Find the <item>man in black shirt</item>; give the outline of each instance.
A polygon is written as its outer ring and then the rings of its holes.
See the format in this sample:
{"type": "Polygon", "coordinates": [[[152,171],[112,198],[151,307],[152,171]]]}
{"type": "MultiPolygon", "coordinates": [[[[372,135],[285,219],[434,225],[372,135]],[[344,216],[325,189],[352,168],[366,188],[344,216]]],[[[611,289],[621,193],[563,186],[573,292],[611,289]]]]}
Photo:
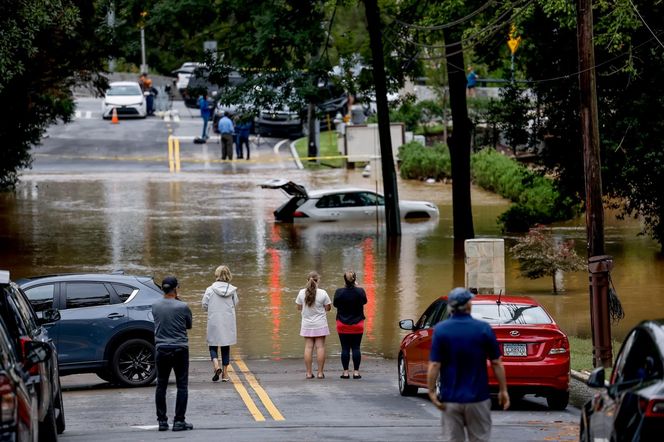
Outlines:
{"type": "Polygon", "coordinates": [[[163,298],[153,304],[152,309],[155,325],[155,334],[157,385],[155,396],[156,408],[159,425],[159,431],[165,431],[169,429],[167,416],[166,397],[167,386],[171,370],[175,372],[177,389],[175,413],[172,431],[178,431],[189,430],[193,429],[193,425],[185,421],[185,416],[188,397],[188,380],[189,358],[187,330],[192,328],[192,314],[187,304],[177,299],[177,291],[178,283],[176,277],[168,276],[162,281],[163,298]]]}

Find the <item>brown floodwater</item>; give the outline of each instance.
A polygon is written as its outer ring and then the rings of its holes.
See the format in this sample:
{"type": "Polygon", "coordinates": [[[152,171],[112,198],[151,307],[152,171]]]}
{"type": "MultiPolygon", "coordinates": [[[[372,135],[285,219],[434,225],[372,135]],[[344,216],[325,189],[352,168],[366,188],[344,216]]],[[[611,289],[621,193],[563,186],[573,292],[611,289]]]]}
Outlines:
{"type": "MultiPolygon", "coordinates": [[[[175,274],[181,282],[181,297],[189,303],[194,313],[194,327],[190,335],[193,356],[206,356],[205,317],[199,302],[206,287],[212,282],[215,267],[226,263],[234,274],[233,283],[239,287],[238,326],[239,341],[234,350],[247,357],[289,357],[301,355],[300,318],[293,301],[311,269],[322,274],[321,286],[331,294],[343,283],[342,271],[354,268],[369,298],[363,351],[378,355],[395,356],[403,333],[398,327],[398,319],[416,318],[434,298],[463,283],[463,257],[455,257],[451,218],[451,185],[399,181],[400,198],[432,200],[440,207],[440,220],[403,224],[401,241],[389,256],[383,227],[375,224],[324,223],[304,225],[275,224],[272,211],[287,198],[280,191],[260,189],[257,184],[275,177],[275,171],[259,171],[221,174],[125,174],[69,175],[27,174],[14,194],[0,194],[0,268],[10,270],[13,278],[56,272],[105,272],[120,268],[131,274],[152,275],[158,283],[166,274],[175,274]]],[[[626,319],[613,326],[614,337],[621,339],[630,328],[643,319],[664,317],[664,260],[658,256],[658,245],[646,237],[637,236],[640,226],[637,220],[618,221],[609,213],[606,217],[606,251],[616,259],[612,278],[625,311],[626,319]]],[[[531,280],[519,276],[518,265],[506,252],[506,284],[508,293],[531,295],[544,304],[567,334],[590,336],[586,272],[564,275],[565,292],[554,295],[550,278],[531,280]]],[[[473,208],[476,237],[501,237],[496,219],[510,204],[493,194],[473,189],[473,208]]],[[[287,177],[310,188],[351,185],[375,188],[377,183],[361,177],[359,171],[332,170],[315,172],[289,171],[287,177]]],[[[578,253],[585,255],[585,226],[582,218],[553,226],[554,234],[561,239],[575,239],[578,253]]],[[[328,317],[332,333],[326,347],[331,354],[338,353],[333,310],[328,317]]],[[[506,237],[507,249],[515,238],[506,237]]]]}

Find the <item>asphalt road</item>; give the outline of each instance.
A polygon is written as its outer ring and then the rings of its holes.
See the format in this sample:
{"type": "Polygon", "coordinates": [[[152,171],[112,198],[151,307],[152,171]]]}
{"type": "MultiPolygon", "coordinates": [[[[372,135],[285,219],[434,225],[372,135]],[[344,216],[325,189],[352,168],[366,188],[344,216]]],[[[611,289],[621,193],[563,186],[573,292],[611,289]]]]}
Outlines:
{"type": "MultiPolygon", "coordinates": [[[[154,387],[131,389],[119,389],[102,382],[95,375],[77,375],[62,378],[67,424],[67,430],[61,437],[61,441],[142,441],[184,439],[195,441],[218,440],[247,441],[298,441],[331,440],[361,441],[440,440],[439,413],[422,391],[417,397],[401,397],[398,392],[395,361],[378,358],[363,358],[362,380],[339,380],[338,356],[329,356],[327,379],[305,380],[302,360],[265,360],[233,361],[232,383],[212,383],[210,362],[192,360],[187,418],[196,428],[189,432],[158,432],[154,406],[154,387]]],[[[492,410],[494,441],[578,440],[579,410],[571,406],[565,411],[549,411],[542,398],[527,397],[506,411],[492,410]]],[[[175,400],[175,386],[172,379],[168,394],[168,406],[171,419],[175,400]]]]}

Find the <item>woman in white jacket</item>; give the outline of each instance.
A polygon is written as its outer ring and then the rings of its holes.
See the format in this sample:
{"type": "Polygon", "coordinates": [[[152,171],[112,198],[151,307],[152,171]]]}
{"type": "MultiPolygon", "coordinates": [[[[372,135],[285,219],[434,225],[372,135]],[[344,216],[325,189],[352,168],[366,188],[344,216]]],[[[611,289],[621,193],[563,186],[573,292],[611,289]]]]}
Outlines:
{"type": "Polygon", "coordinates": [[[215,273],[216,281],[210,286],[206,290],[202,300],[202,309],[207,312],[208,319],[207,326],[207,341],[214,369],[213,382],[218,382],[220,374],[223,382],[229,381],[227,370],[230,360],[230,345],[234,345],[237,341],[236,318],[235,308],[238,303],[237,288],[230,284],[232,274],[227,266],[222,265],[216,268],[215,273]],[[221,355],[222,363],[220,368],[218,353],[218,347],[221,347],[221,355]]]}

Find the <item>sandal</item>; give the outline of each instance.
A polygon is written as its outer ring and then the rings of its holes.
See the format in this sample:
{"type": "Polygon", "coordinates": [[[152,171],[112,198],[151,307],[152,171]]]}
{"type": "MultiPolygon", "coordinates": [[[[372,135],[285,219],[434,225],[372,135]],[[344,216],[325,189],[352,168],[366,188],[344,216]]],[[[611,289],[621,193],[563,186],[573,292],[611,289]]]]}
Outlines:
{"type": "Polygon", "coordinates": [[[221,381],[224,382],[229,382],[231,379],[228,377],[224,377],[226,378],[222,378],[221,381]]]}
{"type": "Polygon", "coordinates": [[[309,375],[307,373],[306,378],[307,379],[314,379],[314,375],[313,374],[309,375]]]}
{"type": "Polygon", "coordinates": [[[347,375],[342,374],[341,376],[340,374],[340,378],[343,379],[349,379],[350,377],[351,376],[347,374],[347,375]]]}
{"type": "Polygon", "coordinates": [[[360,379],[363,377],[359,374],[353,374],[353,379],[360,379]]]}
{"type": "Polygon", "coordinates": [[[320,374],[318,374],[317,377],[319,379],[324,379],[325,377],[326,376],[322,373],[320,374]]]}
{"type": "Polygon", "coordinates": [[[215,382],[219,381],[219,377],[222,372],[222,368],[221,370],[220,368],[215,370],[214,375],[212,379],[213,382],[215,382]]]}

